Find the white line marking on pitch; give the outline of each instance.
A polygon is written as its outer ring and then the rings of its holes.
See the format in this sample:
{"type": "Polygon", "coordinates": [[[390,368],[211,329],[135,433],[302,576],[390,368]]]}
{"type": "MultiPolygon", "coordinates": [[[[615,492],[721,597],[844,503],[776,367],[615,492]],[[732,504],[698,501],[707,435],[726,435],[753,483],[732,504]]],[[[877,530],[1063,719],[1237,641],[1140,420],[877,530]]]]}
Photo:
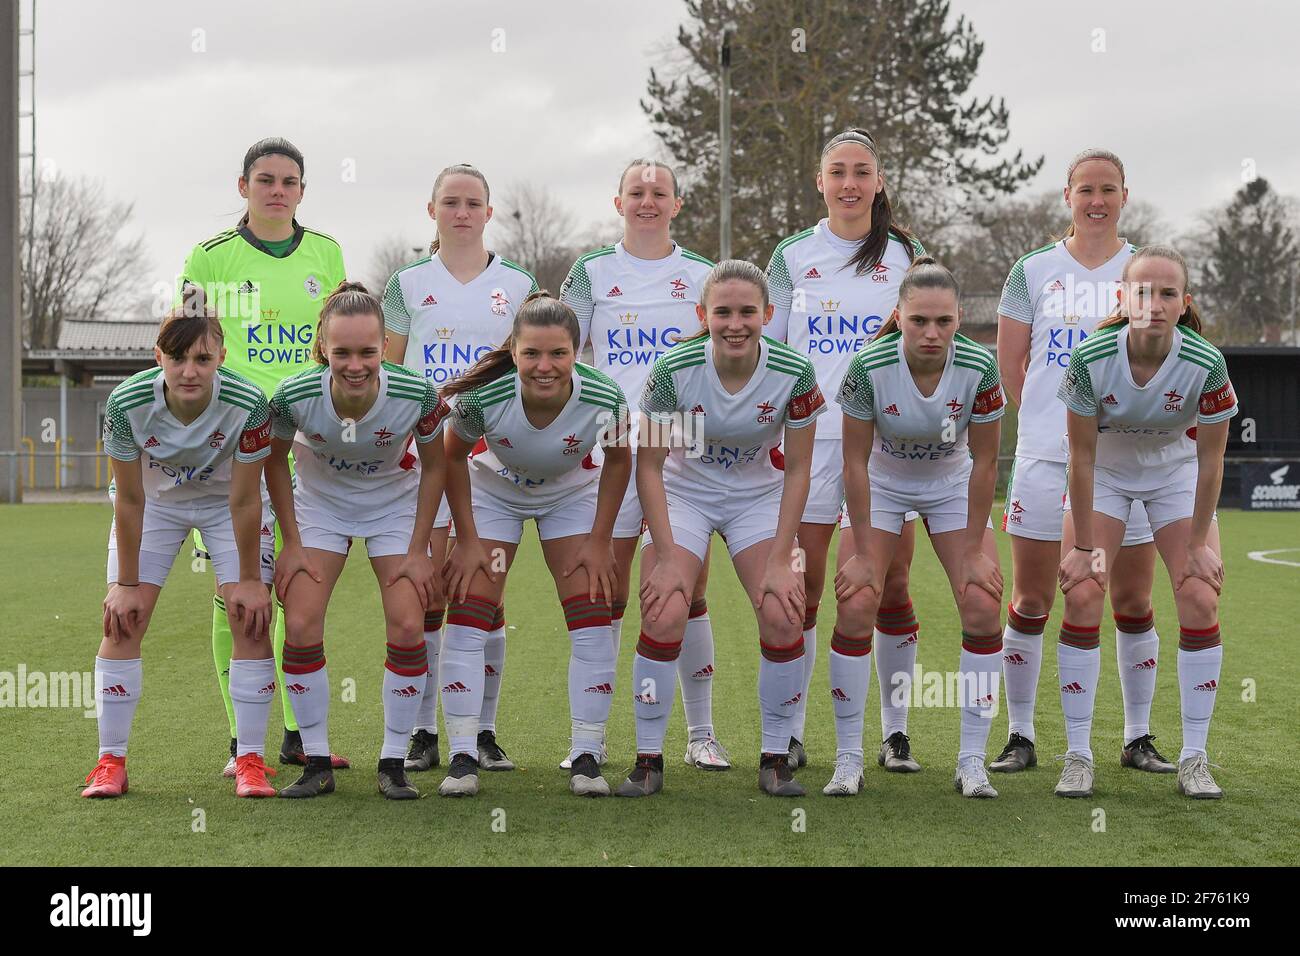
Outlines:
{"type": "Polygon", "coordinates": [[[1300,562],[1273,558],[1268,556],[1271,555],[1296,552],[1300,552],[1300,548],[1286,548],[1282,549],[1278,549],[1248,552],[1248,557],[1259,562],[1296,567],[1300,567],[1300,562]]]}

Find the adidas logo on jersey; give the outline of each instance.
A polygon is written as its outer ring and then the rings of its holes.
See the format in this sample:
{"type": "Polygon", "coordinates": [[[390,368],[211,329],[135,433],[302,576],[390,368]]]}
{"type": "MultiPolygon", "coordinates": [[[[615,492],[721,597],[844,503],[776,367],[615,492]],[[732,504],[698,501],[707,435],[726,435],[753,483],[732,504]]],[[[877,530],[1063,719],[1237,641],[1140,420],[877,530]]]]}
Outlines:
{"type": "Polygon", "coordinates": [[[395,695],[404,698],[412,698],[421,696],[421,692],[413,685],[409,685],[404,688],[394,688],[392,692],[395,695]]]}
{"type": "Polygon", "coordinates": [[[693,679],[698,680],[712,679],[714,672],[713,664],[706,664],[704,667],[696,671],[692,676],[693,679]]]}
{"type": "Polygon", "coordinates": [[[101,693],[106,696],[123,697],[129,696],[123,685],[119,684],[111,687],[104,687],[101,693]]]}
{"type": "Polygon", "coordinates": [[[1101,399],[1101,404],[1110,405],[1114,406],[1119,404],[1113,393],[1110,393],[1101,399]]]}
{"type": "Polygon", "coordinates": [[[1014,665],[1025,665],[1027,662],[1022,656],[1017,653],[1012,653],[1003,656],[1004,663],[1014,665]]]}
{"type": "Polygon", "coordinates": [[[227,436],[219,430],[215,430],[209,437],[209,447],[216,449],[220,449],[224,441],[227,436]]]}
{"type": "Polygon", "coordinates": [[[504,447],[513,448],[513,446],[508,437],[503,437],[498,440],[498,444],[504,447]]]}
{"type": "Polygon", "coordinates": [[[1064,291],[1065,286],[1060,279],[1056,279],[1049,285],[1045,291],[1051,293],[1051,292],[1064,291]]]}
{"type": "Polygon", "coordinates": [[[848,702],[851,700],[844,691],[840,688],[837,687],[832,690],[831,695],[833,700],[839,702],[848,702]]]}
{"type": "Polygon", "coordinates": [[[255,294],[258,290],[257,285],[251,280],[245,280],[237,289],[237,294],[255,294]]]}
{"type": "Polygon", "coordinates": [[[276,683],[273,681],[258,690],[258,696],[264,696],[273,694],[276,688],[276,683]]]}
{"type": "Polygon", "coordinates": [[[310,436],[310,440],[322,443],[326,442],[326,440],[323,436],[318,433],[314,433],[310,436]]]}
{"type": "Polygon", "coordinates": [[[1062,685],[1061,691],[1065,693],[1077,694],[1081,694],[1086,692],[1085,688],[1076,681],[1066,685],[1062,685]]]}
{"type": "Polygon", "coordinates": [[[432,294],[428,294],[425,298],[421,303],[422,307],[432,306],[438,304],[436,298],[432,294]]]}
{"type": "Polygon", "coordinates": [[[900,414],[897,404],[892,404],[883,409],[883,414],[899,416],[900,414]]]}
{"type": "Polygon", "coordinates": [[[798,704],[802,697],[802,692],[797,692],[794,696],[780,705],[780,706],[785,707],[793,706],[798,704]]]}
{"type": "Polygon", "coordinates": [[[1194,690],[1199,691],[1217,691],[1217,680],[1213,679],[1201,684],[1195,685],[1194,690]]]}
{"type": "Polygon", "coordinates": [[[157,438],[151,435],[144,444],[143,448],[153,448],[158,447],[160,443],[157,438]]]}
{"type": "Polygon", "coordinates": [[[617,297],[623,295],[620,288],[616,285],[607,292],[606,297],[617,297]]]}
{"type": "Polygon", "coordinates": [[[1166,403],[1164,407],[1164,411],[1182,411],[1181,404],[1184,399],[1183,395],[1179,394],[1176,390],[1171,388],[1168,392],[1165,393],[1166,403]]]}
{"type": "Polygon", "coordinates": [[[705,415],[706,413],[702,405],[698,404],[692,408],[690,414],[695,415],[705,415]]]}
{"type": "Polygon", "coordinates": [[[301,695],[307,692],[308,688],[296,682],[292,684],[286,685],[285,689],[289,692],[296,695],[301,695]]]}
{"type": "Polygon", "coordinates": [[[463,683],[456,681],[444,686],[441,690],[442,694],[453,693],[466,693],[470,691],[463,683]]]}
{"type": "Polygon", "coordinates": [[[1157,661],[1153,658],[1149,658],[1146,660],[1132,665],[1132,669],[1137,670],[1155,669],[1157,666],[1157,661]]]}
{"type": "Polygon", "coordinates": [[[815,267],[811,267],[803,276],[804,279],[817,279],[821,278],[820,274],[815,267]]]}
{"type": "Polygon", "coordinates": [[[273,537],[273,532],[271,528],[267,525],[263,524],[260,530],[260,537],[273,537]]]}
{"type": "Polygon", "coordinates": [[[603,683],[586,687],[583,693],[592,693],[606,695],[612,695],[613,691],[612,685],[608,683],[603,683]]]}

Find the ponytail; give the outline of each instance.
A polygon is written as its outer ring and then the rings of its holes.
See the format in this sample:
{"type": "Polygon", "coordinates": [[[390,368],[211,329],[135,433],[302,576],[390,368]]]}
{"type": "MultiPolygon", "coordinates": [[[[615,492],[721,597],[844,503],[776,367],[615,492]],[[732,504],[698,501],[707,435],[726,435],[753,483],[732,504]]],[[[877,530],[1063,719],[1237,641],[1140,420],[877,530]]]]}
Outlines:
{"type": "MultiPolygon", "coordinates": [[[[903,244],[909,263],[914,260],[918,243],[913,233],[895,219],[887,188],[883,188],[873,196],[871,214],[871,228],[849,260],[855,271],[855,275],[860,276],[874,269],[882,261],[891,238],[895,238],[903,244]]],[[[821,154],[823,159],[835,147],[846,142],[854,142],[866,147],[879,162],[878,152],[874,139],[867,130],[859,128],[848,128],[830,138],[824,146],[821,154]]]]}
{"type": "MultiPolygon", "coordinates": [[[[1127,283],[1133,266],[1139,260],[1145,258],[1162,258],[1173,262],[1179,266],[1183,274],[1183,287],[1185,295],[1189,290],[1189,272],[1185,258],[1174,247],[1161,245],[1151,245],[1140,248],[1125,264],[1120,281],[1127,283]]],[[[1199,336],[1202,332],[1202,323],[1198,307],[1194,301],[1184,309],[1178,320],[1177,325],[1188,328],[1199,336]]],[[[1122,304],[1117,303],[1115,310],[1110,316],[1097,325],[1097,331],[1131,322],[1131,317],[1125,312],[1122,304]]]]}
{"type": "Polygon", "coordinates": [[[573,309],[544,290],[527,295],[514,317],[511,332],[501,346],[486,353],[462,375],[450,381],[439,390],[443,399],[478,388],[512,373],[516,367],[513,355],[513,348],[523,327],[563,327],[568,331],[576,354],[580,344],[580,327],[573,309]]]}
{"type": "Polygon", "coordinates": [[[362,283],[343,281],[327,298],[321,310],[311,350],[311,359],[319,365],[325,366],[329,364],[323,350],[323,343],[330,319],[336,315],[374,315],[377,319],[382,340],[384,329],[382,307],[378,299],[370,293],[362,283]]]}
{"type": "MultiPolygon", "coordinates": [[[[943,289],[951,291],[955,299],[960,300],[960,286],[952,273],[931,255],[923,254],[914,258],[899,286],[898,300],[900,304],[916,289],[943,289]]],[[[897,307],[871,339],[875,341],[899,330],[898,311],[897,307]]]]}

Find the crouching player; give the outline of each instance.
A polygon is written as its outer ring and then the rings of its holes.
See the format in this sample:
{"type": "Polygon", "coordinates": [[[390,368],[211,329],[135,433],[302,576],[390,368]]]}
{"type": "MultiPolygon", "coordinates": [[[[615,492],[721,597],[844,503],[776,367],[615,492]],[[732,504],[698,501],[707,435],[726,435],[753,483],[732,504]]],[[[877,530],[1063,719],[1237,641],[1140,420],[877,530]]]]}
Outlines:
{"type": "Polygon", "coordinates": [[[385,335],[381,305],[360,283],[342,282],[324,303],[314,343],[316,367],[281,381],[272,398],[274,434],[266,481],[284,540],[276,572],[276,588],[286,614],[285,679],[308,762],[301,779],[280,791],[280,797],[304,798],[333,792],[335,786],[326,731],[330,692],[323,641],[327,606],[353,540],[364,540],[378,582],[385,617],[387,656],[382,686],[385,728],[378,769],[378,789],[388,799],[413,799],[420,795],[406,778],[403,763],[428,673],[423,627],[425,609],[442,595],[428,551],[429,536],[442,490],[445,471],[441,434],[447,409],[431,383],[402,366],[384,363],[385,335]],[[419,476],[401,463],[412,433],[420,456],[419,476]],[[292,447],[296,464],[297,489],[291,485],[287,455],[292,447]]]}
{"type": "Polygon", "coordinates": [[[869,658],[883,572],[891,563],[907,512],[914,510],[925,520],[931,541],[950,582],[961,618],[962,642],[958,684],[962,696],[960,738],[955,786],[965,797],[996,797],[983,763],[1001,672],[1000,602],[1003,583],[989,517],[997,478],[998,422],[1005,410],[997,363],[987,350],[959,333],[959,286],[950,272],[926,255],[914,260],[899,287],[899,305],[871,343],[855,355],[838,393],[844,424],[844,464],[847,519],[843,528],[836,577],[837,617],[829,663],[838,745],[835,773],[822,792],[832,796],[856,795],[862,786],[862,724],[870,674],[869,658]]]}
{"type": "Polygon", "coordinates": [[[1172,247],[1149,246],[1137,251],[1124,266],[1118,311],[1075,349],[1058,394],[1068,407],[1069,497],[1073,520],[1073,537],[1067,520],[1059,577],[1067,605],[1057,654],[1068,747],[1056,795],[1081,798],[1092,794],[1094,774],[1089,740],[1100,661],[1098,641],[1108,566],[1120,549],[1134,502],[1142,502],[1172,583],[1180,630],[1178,669],[1182,711],[1183,745],[1178,764],[1177,791],[1192,798],[1213,799],[1223,796],[1209,771],[1206,747],[1222,660],[1218,607],[1224,573],[1214,512],[1220,493],[1229,420],[1239,410],[1222,354],[1199,334],[1200,319],[1189,293],[1186,260],[1172,247]]]}
{"type": "Polygon", "coordinates": [[[202,291],[187,288],[184,302],[165,317],[155,348],[156,367],[132,376],[112,390],[105,409],[104,444],[113,472],[114,519],[108,543],[108,593],[104,601],[103,636],[95,666],[100,761],[87,777],[82,797],[117,797],[127,792],[126,753],[132,719],[142,691],[141,642],[163,586],[180,546],[195,528],[205,536],[234,637],[230,682],[236,726],[236,795],[251,797],[274,796],[263,760],[264,736],[277,682],[269,635],[270,599],[261,570],[261,472],[270,445],[270,413],[264,394],[246,379],[220,368],[226,354],[220,322],[204,305],[202,291]]]}
{"type": "Polygon", "coordinates": [[[455,543],[445,566],[449,607],[440,665],[444,717],[450,741],[451,763],[438,792],[445,796],[472,796],[478,792],[478,728],[484,685],[484,651],[526,520],[535,519],[544,558],[555,582],[571,640],[568,682],[571,715],[570,790],[581,796],[608,796],[610,789],[598,768],[613,691],[616,661],[611,632],[611,606],[617,582],[611,536],[632,466],[626,438],[627,404],[617,383],[600,371],[575,361],[581,333],[573,310],[544,291],[529,296],[515,315],[510,338],[442,389],[444,397],[456,399],[446,442],[448,465],[447,496],[453,518],[455,543]],[[596,467],[589,455],[598,442],[605,447],[605,465],[596,467]]]}
{"type": "Polygon", "coordinates": [[[826,409],[812,363],[784,344],[763,337],[762,330],[773,313],[763,272],[746,261],[728,260],[715,265],[705,281],[696,313],[704,329],[658,358],[642,391],[636,485],[650,534],[643,543],[640,596],[643,621],[632,672],[637,741],[636,764],[617,793],[636,798],[660,792],[663,784],[663,746],[675,691],[676,665],[688,620],[689,604],[713,531],[723,535],[740,580],[755,606],[761,655],[758,689],[763,723],[758,786],[773,796],[799,796],[805,792],[792,776],[787,758],[804,680],[802,625],[805,611],[804,580],[793,559],[796,534],[807,499],[816,417],[826,409]],[[784,441],[784,462],[777,448],[784,441]]]}

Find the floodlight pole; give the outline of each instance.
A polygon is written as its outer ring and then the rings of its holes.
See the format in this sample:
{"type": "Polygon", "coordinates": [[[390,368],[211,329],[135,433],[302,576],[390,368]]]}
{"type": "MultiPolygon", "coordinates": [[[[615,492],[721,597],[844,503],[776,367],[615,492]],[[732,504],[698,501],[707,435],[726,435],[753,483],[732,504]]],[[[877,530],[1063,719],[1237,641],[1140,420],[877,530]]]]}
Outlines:
{"type": "Polygon", "coordinates": [[[732,252],[731,234],[732,230],[731,203],[732,184],[731,173],[731,121],[730,98],[731,41],[736,28],[733,22],[724,25],[719,45],[719,145],[720,149],[719,164],[719,259],[723,260],[731,258],[732,252]]]}
{"type": "MultiPolygon", "coordinates": [[[[0,131],[0,452],[17,451],[21,429],[21,303],[19,187],[19,3],[3,1],[0,5],[0,99],[4,106],[0,131]]],[[[0,456],[0,501],[20,502],[22,497],[21,481],[15,479],[20,464],[16,455],[0,456]]]]}

